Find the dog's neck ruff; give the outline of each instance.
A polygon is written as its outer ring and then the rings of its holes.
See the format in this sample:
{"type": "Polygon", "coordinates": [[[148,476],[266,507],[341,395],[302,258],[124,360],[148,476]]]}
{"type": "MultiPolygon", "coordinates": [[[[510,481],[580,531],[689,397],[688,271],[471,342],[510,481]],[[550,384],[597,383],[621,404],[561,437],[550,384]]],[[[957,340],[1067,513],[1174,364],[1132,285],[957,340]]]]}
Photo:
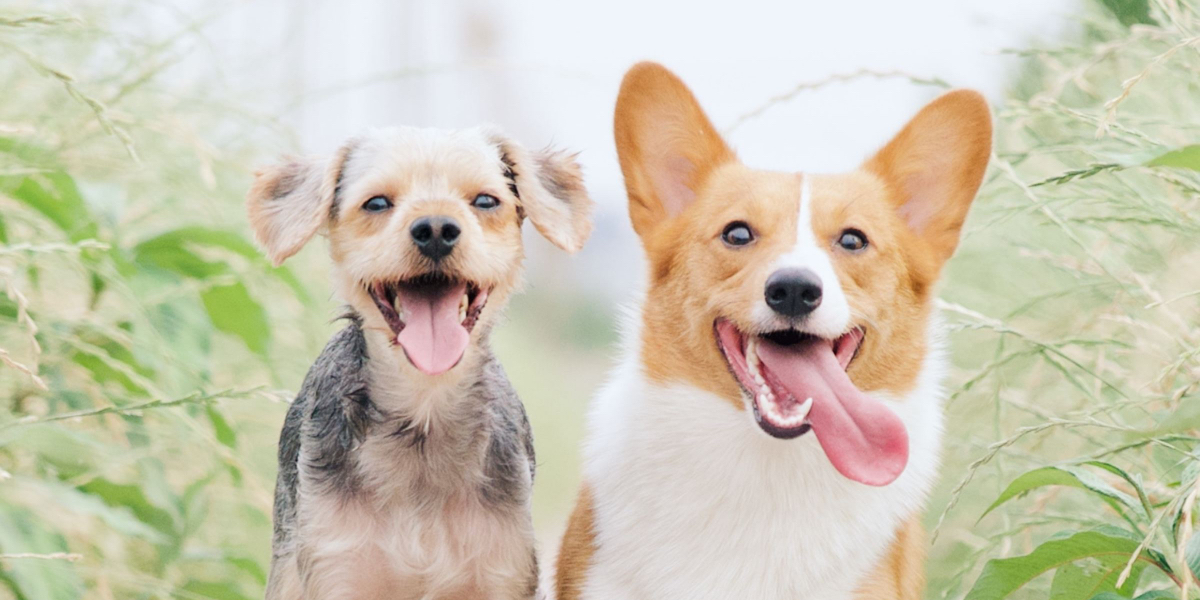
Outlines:
{"type": "Polygon", "coordinates": [[[405,421],[411,421],[418,430],[427,432],[438,425],[456,421],[466,416],[463,412],[481,412],[484,406],[472,406],[470,388],[480,380],[482,366],[495,360],[486,344],[486,331],[467,348],[459,364],[446,372],[435,376],[426,375],[413,366],[405,357],[403,348],[393,343],[390,337],[377,331],[364,330],[368,360],[365,366],[373,403],[384,413],[405,421]]]}

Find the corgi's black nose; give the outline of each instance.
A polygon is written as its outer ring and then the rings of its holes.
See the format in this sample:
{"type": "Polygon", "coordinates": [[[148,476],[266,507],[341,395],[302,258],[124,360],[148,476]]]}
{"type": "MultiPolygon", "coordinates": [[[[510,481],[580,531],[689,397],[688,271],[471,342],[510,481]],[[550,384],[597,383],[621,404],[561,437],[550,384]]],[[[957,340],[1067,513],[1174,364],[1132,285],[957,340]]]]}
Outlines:
{"type": "Polygon", "coordinates": [[[768,278],[765,289],[765,297],[767,305],[778,314],[788,317],[799,317],[809,314],[820,305],[822,297],[822,286],[819,277],[809,269],[780,269],[768,278]]]}
{"type": "Polygon", "coordinates": [[[410,226],[410,234],[416,246],[423,255],[434,260],[439,260],[451,253],[461,233],[461,228],[455,220],[449,217],[441,216],[420,217],[410,226]]]}

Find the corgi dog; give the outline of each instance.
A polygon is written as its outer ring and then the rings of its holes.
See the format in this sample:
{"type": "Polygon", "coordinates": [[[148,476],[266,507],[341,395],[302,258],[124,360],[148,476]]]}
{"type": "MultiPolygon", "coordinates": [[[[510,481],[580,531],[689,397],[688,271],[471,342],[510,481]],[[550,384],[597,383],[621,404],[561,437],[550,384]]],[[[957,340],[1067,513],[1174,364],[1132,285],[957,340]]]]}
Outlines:
{"type": "Polygon", "coordinates": [[[922,507],[937,475],[942,422],[940,381],[945,369],[934,306],[939,273],[956,248],[965,218],[981,183],[991,152],[991,113],[980,93],[952,90],[924,107],[893,139],[854,172],[832,175],[757,170],[743,164],[721,138],[684,82],[659,64],[641,63],[624,77],[615,108],[615,137],[629,200],[630,218],[648,259],[649,282],[619,368],[592,406],[581,490],[562,542],[552,584],[559,600],[918,599],[923,589],[922,507]]]}

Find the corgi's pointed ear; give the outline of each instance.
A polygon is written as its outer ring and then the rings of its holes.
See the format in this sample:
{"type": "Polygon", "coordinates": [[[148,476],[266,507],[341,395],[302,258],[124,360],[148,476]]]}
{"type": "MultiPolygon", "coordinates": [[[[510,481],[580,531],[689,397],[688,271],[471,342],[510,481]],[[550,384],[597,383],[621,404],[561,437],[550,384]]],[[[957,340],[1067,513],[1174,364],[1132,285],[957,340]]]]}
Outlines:
{"type": "Polygon", "coordinates": [[[991,153],[992,125],[990,111],[983,96],[971,90],[955,90],[939,97],[926,106],[881,150],[864,165],[866,169],[878,175],[892,188],[897,210],[912,230],[928,243],[939,263],[949,259],[956,249],[968,210],[981,184],[991,153]]]}
{"type": "Polygon", "coordinates": [[[258,170],[246,201],[248,216],[255,239],[276,267],[300,250],[326,223],[330,215],[343,165],[353,146],[347,143],[332,159],[311,157],[288,157],[282,163],[258,170]]]}
{"type": "Polygon", "coordinates": [[[635,230],[643,239],[660,224],[681,213],[694,199],[698,188],[715,167],[736,158],[717,132],[690,91],[680,79],[661,65],[644,61],[636,65],[625,75],[617,100],[614,123],[615,140],[629,198],[630,216],[635,230]]]}
{"type": "Polygon", "coordinates": [[[494,131],[491,138],[498,145],[501,160],[506,170],[505,174],[524,214],[545,238],[567,252],[577,252],[591,235],[594,204],[585,188],[581,169],[575,154],[549,148],[535,152],[528,151],[524,147],[494,131]]]}

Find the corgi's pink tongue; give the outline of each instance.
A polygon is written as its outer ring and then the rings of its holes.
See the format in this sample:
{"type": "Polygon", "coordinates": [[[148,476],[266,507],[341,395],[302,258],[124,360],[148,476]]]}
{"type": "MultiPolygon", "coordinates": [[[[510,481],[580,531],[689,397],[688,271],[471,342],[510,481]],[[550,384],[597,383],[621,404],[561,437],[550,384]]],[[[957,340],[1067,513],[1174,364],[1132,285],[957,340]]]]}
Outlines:
{"type": "Polygon", "coordinates": [[[843,476],[867,485],[881,486],[893,482],[905,468],[908,455],[908,436],[903,422],[881,402],[859,391],[852,383],[833,351],[831,341],[798,344],[785,347],[763,340],[758,345],[758,356],[774,378],[799,402],[813,397],[813,403],[808,417],[815,435],[832,464],[843,476]]]}
{"type": "Polygon", "coordinates": [[[460,321],[460,303],[466,291],[465,282],[438,288],[434,291],[424,290],[415,291],[402,289],[397,292],[403,309],[405,326],[397,337],[397,341],[403,348],[412,364],[425,374],[434,375],[443,373],[457,364],[462,357],[469,342],[469,334],[460,321]]]}

